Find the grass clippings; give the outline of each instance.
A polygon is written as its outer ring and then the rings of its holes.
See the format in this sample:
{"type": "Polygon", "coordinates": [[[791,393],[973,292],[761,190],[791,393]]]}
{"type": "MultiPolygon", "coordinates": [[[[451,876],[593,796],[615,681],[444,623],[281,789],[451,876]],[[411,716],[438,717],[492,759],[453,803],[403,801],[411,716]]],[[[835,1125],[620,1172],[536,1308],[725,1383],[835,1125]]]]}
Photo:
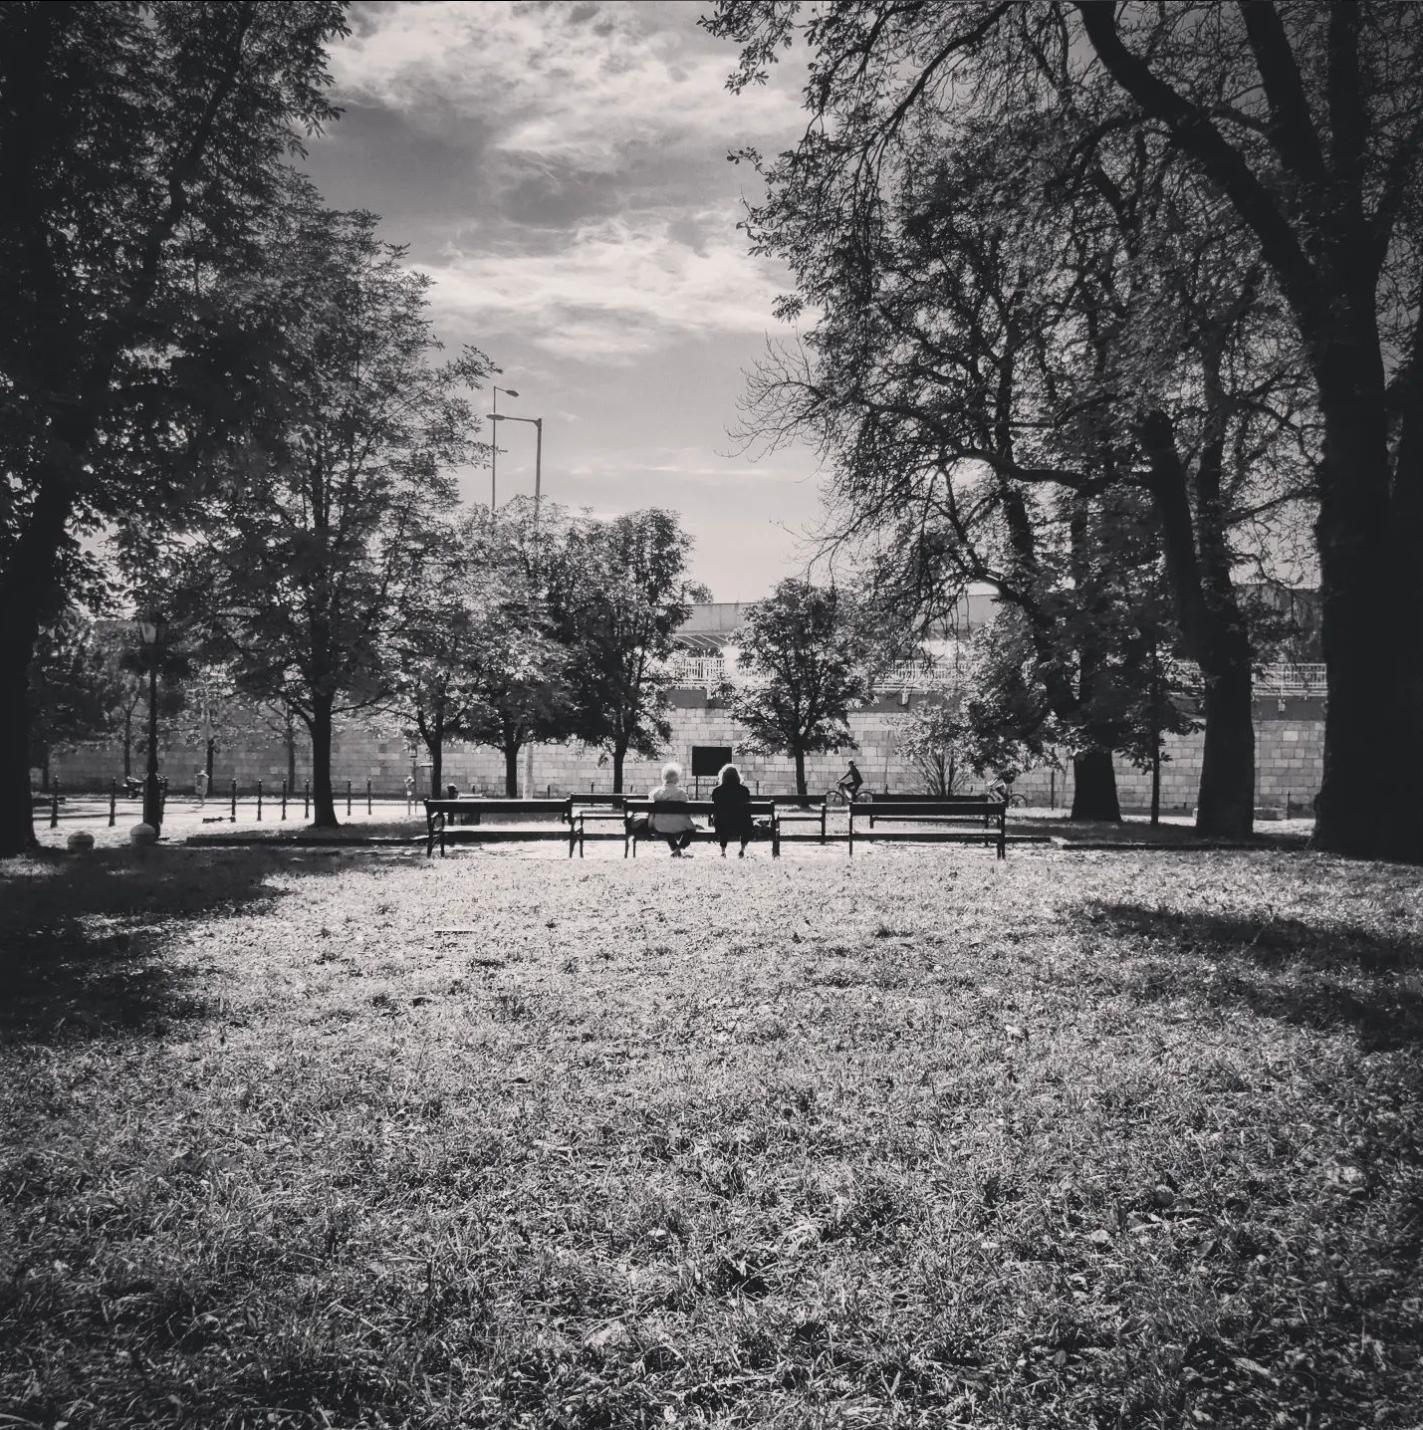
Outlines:
{"type": "Polygon", "coordinates": [[[916,1426],[929,1427],[1412,1427],[1423,1421],[1421,874],[1311,856],[1080,854],[897,846],[747,859],[560,858],[550,846],[498,847],[427,861],[421,852],[124,850],[0,866],[0,1088],[0,1426],[376,1427],[916,1426]]]}

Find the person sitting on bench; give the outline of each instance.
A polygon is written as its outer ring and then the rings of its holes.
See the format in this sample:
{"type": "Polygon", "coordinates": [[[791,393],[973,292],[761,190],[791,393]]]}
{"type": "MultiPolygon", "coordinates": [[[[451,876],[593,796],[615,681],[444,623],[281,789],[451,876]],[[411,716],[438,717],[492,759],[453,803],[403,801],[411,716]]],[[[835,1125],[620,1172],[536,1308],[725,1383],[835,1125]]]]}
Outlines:
{"type": "Polygon", "coordinates": [[[739,857],[744,858],[753,832],[753,821],[750,812],[751,793],[742,781],[738,767],[728,762],[719,772],[718,783],[712,791],[711,798],[715,808],[713,821],[721,849],[721,856],[725,858],[728,841],[737,838],[740,842],[739,857]]]}
{"type": "Polygon", "coordinates": [[[697,827],[687,808],[688,803],[685,791],[680,785],[680,767],[675,763],[668,763],[662,769],[662,784],[649,792],[649,798],[657,805],[650,817],[649,833],[665,838],[673,857],[692,857],[685,853],[697,827]]]}

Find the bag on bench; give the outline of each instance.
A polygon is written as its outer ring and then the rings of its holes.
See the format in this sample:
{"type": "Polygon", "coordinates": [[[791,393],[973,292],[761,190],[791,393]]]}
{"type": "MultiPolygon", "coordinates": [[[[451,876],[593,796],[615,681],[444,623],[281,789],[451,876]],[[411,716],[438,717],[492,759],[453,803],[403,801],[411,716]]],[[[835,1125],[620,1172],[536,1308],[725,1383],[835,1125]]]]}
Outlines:
{"type": "Polygon", "coordinates": [[[629,825],[628,832],[633,837],[648,837],[651,833],[651,817],[647,815],[638,815],[633,818],[629,825]]]}

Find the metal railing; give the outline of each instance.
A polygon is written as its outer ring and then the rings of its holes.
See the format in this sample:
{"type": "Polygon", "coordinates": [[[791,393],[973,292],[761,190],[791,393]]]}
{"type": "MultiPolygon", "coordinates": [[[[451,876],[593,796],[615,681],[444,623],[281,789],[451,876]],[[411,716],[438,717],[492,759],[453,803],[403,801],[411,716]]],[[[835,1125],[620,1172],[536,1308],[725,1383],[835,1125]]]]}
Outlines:
{"type": "Polygon", "coordinates": [[[1323,698],[1327,693],[1326,667],[1322,664],[1275,663],[1256,667],[1254,674],[1254,693],[1259,696],[1290,696],[1323,698]]]}

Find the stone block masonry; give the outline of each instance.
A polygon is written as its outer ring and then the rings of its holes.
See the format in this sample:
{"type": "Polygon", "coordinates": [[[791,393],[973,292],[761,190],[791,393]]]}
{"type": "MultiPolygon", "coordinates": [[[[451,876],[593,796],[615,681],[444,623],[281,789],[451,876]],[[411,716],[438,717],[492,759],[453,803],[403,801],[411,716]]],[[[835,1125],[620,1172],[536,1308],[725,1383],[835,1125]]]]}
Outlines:
{"type": "MultiPolygon", "coordinates": [[[[1321,785],[1324,734],[1322,701],[1256,701],[1256,804],[1307,808],[1321,785]]],[[[850,724],[859,750],[806,756],[808,790],[821,793],[835,786],[852,755],[871,789],[911,792],[923,789],[923,780],[899,751],[899,731],[909,707],[891,696],[852,714],[850,724]]],[[[690,784],[694,746],[736,747],[745,734],[722,705],[698,690],[677,690],[669,716],[673,730],[666,753],[654,761],[630,756],[624,767],[625,790],[638,794],[658,783],[665,759],[679,761],[690,784]]],[[[403,796],[405,778],[428,758],[423,752],[412,758],[409,745],[401,738],[352,725],[338,731],[333,746],[332,783],[342,799],[348,779],[355,794],[363,795],[368,779],[376,796],[403,796]]],[[[541,795],[611,789],[611,761],[601,751],[575,743],[535,746],[532,790],[541,795]]],[[[217,751],[213,797],[221,798],[235,777],[244,796],[254,791],[259,778],[267,791],[277,792],[289,767],[281,744],[250,741],[217,751]]],[[[1167,739],[1162,770],[1162,804],[1167,809],[1190,809],[1196,804],[1203,736],[1198,733],[1167,739]]],[[[122,774],[122,748],[110,744],[86,746],[54,757],[51,769],[63,788],[102,790],[122,774]]],[[[504,792],[503,754],[484,747],[450,744],[444,755],[444,780],[466,791],[504,792]]],[[[750,786],[763,794],[794,791],[794,761],[788,756],[746,755],[733,756],[750,786]]],[[[1066,804],[1071,798],[1071,772],[1040,769],[1023,776],[1016,787],[1031,805],[1066,804]]],[[[174,791],[189,791],[203,758],[197,747],[175,746],[164,750],[160,765],[174,791]]],[[[1118,788],[1124,807],[1141,809],[1150,803],[1150,773],[1117,761],[1118,788]]],[[[310,777],[309,750],[298,748],[295,795],[310,777]]],[[[522,792],[528,764],[521,753],[518,773],[522,792]]],[[[136,756],[133,771],[141,777],[144,761],[136,756]]]]}

